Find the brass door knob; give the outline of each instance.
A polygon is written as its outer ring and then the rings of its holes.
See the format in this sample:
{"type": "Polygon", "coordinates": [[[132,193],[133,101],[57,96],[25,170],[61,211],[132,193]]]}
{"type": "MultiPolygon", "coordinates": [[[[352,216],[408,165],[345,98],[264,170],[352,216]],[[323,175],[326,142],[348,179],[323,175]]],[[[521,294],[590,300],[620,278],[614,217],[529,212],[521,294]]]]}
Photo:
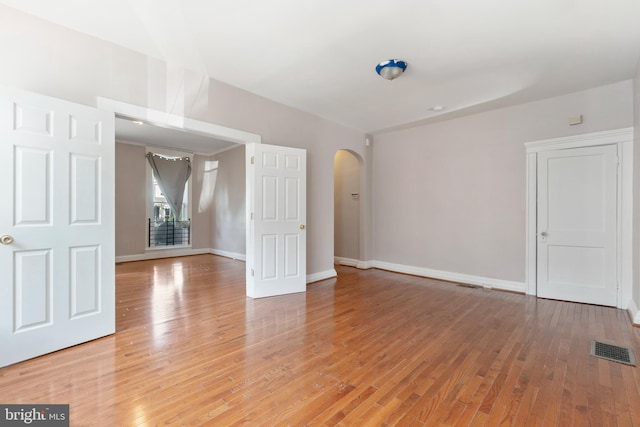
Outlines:
{"type": "Polygon", "coordinates": [[[302,230],[306,229],[305,228],[305,225],[303,224],[302,224],[298,227],[302,230]]]}
{"type": "Polygon", "coordinates": [[[8,245],[12,243],[13,243],[14,240],[12,236],[8,235],[2,235],[0,238],[0,243],[4,245],[8,245]]]}

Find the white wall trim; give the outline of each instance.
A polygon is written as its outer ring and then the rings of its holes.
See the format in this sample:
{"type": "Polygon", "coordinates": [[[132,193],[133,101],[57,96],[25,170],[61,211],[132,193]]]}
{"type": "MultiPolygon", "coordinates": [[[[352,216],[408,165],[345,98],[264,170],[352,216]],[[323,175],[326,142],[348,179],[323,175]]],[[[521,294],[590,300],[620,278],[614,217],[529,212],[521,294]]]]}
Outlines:
{"type": "Polygon", "coordinates": [[[203,249],[182,248],[180,249],[154,249],[142,254],[127,255],[121,256],[116,256],[116,263],[136,261],[157,259],[205,254],[210,254],[211,250],[207,248],[203,249]]]}
{"type": "Polygon", "coordinates": [[[525,283],[485,277],[450,272],[419,267],[385,262],[381,261],[373,261],[373,267],[385,270],[401,273],[454,282],[469,284],[479,286],[490,289],[496,289],[521,293],[525,294],[525,283]]]}
{"type": "Polygon", "coordinates": [[[259,135],[211,123],[196,120],[166,112],[152,109],[135,105],[102,97],[97,97],[97,108],[99,109],[112,112],[120,116],[142,120],[156,126],[187,131],[206,136],[213,136],[219,139],[240,144],[253,143],[261,143],[261,136],[259,135]]]}
{"type": "Polygon", "coordinates": [[[225,251],[217,249],[210,249],[211,254],[225,257],[241,261],[246,261],[246,254],[237,253],[225,251]]]}
{"type": "Polygon", "coordinates": [[[537,153],[528,153],[526,159],[526,210],[525,217],[526,225],[525,248],[525,275],[526,293],[529,295],[537,295],[537,290],[536,286],[537,282],[537,242],[536,238],[537,234],[537,153]]]}
{"type": "Polygon", "coordinates": [[[359,269],[369,269],[373,268],[373,261],[369,260],[370,261],[358,261],[358,264],[355,266],[359,269]]]}
{"type": "Polygon", "coordinates": [[[334,263],[340,265],[350,266],[353,267],[357,267],[361,261],[355,259],[335,256],[334,259],[334,263]]]}
{"type": "Polygon", "coordinates": [[[218,255],[240,261],[245,261],[247,257],[243,254],[229,252],[216,249],[204,248],[197,249],[187,248],[159,249],[154,248],[143,254],[139,254],[119,256],[116,257],[116,263],[136,261],[157,259],[186,256],[206,254],[218,255]]]}
{"type": "Polygon", "coordinates": [[[335,269],[326,270],[326,271],[310,274],[309,273],[306,277],[306,282],[307,284],[335,277],[337,276],[337,273],[335,269]]]}
{"type": "Polygon", "coordinates": [[[592,146],[614,144],[623,142],[633,137],[633,127],[591,133],[536,141],[526,142],[525,145],[527,153],[531,153],[544,151],[592,146]]]}
{"type": "Polygon", "coordinates": [[[372,261],[364,261],[350,258],[340,257],[334,256],[334,262],[335,264],[348,266],[355,267],[359,269],[368,269],[373,268],[372,261]]]}
{"type": "Polygon", "coordinates": [[[526,174],[526,252],[525,277],[527,294],[537,295],[536,279],[537,218],[537,190],[536,186],[537,178],[537,153],[545,151],[603,145],[617,145],[619,160],[621,165],[618,178],[618,225],[617,229],[618,251],[618,277],[619,285],[617,307],[621,309],[627,308],[632,297],[632,265],[633,243],[632,239],[633,207],[633,127],[619,129],[525,143],[527,153],[526,174]]]}
{"type": "Polygon", "coordinates": [[[640,313],[633,299],[631,299],[628,306],[627,311],[630,316],[631,319],[633,324],[637,326],[640,326],[640,313]]]}
{"type": "Polygon", "coordinates": [[[633,196],[633,153],[634,147],[632,131],[627,140],[618,144],[619,152],[620,171],[618,185],[619,201],[618,199],[619,216],[618,231],[619,235],[618,248],[620,254],[619,265],[619,279],[620,283],[618,299],[618,308],[624,308],[633,298],[633,196]]]}

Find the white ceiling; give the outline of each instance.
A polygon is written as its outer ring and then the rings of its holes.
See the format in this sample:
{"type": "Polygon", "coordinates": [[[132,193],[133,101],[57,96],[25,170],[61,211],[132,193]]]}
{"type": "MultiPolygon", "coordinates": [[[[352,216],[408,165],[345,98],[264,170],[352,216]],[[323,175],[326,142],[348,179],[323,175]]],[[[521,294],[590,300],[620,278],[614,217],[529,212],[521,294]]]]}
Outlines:
{"type": "Polygon", "coordinates": [[[4,4],[186,68],[207,72],[210,77],[364,132],[373,133],[558,95],[632,78],[640,57],[640,0],[339,0],[23,0],[0,0],[4,4]],[[398,80],[386,81],[375,74],[375,64],[392,57],[408,61],[408,69],[398,80]],[[441,113],[431,109],[438,105],[446,107],[441,113]]]}

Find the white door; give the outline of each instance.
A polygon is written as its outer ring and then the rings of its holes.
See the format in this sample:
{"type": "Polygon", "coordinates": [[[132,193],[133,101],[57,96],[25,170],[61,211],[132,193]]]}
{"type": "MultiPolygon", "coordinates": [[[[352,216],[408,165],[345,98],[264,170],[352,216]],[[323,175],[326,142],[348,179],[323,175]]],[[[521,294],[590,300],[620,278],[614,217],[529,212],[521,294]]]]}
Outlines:
{"type": "Polygon", "coordinates": [[[0,87],[0,186],[3,202],[0,211],[0,270],[2,274],[0,291],[0,367],[104,336],[115,332],[114,178],[114,115],[87,107],[31,93],[0,87]]]}
{"type": "Polygon", "coordinates": [[[246,146],[247,167],[249,172],[247,182],[247,203],[249,215],[247,219],[247,295],[254,298],[301,292],[306,291],[306,150],[300,149],[253,143],[246,146]]]}
{"type": "Polygon", "coordinates": [[[541,297],[611,306],[617,306],[617,252],[616,248],[617,206],[617,145],[600,146],[543,152],[538,154],[537,179],[538,198],[537,211],[537,295],[541,297]]]}

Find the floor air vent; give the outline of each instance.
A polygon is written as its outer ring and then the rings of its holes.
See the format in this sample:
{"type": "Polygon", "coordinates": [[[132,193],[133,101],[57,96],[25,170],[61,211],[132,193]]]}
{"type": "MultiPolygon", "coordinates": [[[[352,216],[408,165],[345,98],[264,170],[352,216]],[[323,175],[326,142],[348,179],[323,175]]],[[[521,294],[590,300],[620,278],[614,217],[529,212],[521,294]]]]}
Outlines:
{"type": "Polygon", "coordinates": [[[591,343],[591,350],[590,354],[594,356],[612,361],[629,365],[636,366],[635,356],[632,349],[617,346],[600,342],[594,340],[591,343]]]}
{"type": "Polygon", "coordinates": [[[479,289],[480,287],[475,285],[469,284],[468,284],[459,283],[455,286],[468,288],[475,289],[479,289]]]}

